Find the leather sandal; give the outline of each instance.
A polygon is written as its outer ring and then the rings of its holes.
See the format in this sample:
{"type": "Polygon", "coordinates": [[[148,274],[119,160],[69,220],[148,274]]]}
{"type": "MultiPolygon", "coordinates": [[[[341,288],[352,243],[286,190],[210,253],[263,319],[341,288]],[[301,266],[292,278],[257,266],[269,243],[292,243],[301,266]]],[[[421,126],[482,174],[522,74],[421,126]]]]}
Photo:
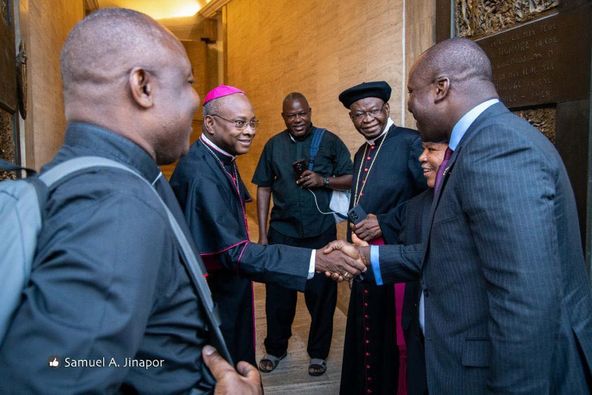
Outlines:
{"type": "Polygon", "coordinates": [[[314,376],[319,376],[323,375],[326,371],[327,369],[327,365],[326,360],[317,358],[311,358],[308,370],[309,375],[314,376]]]}
{"type": "Polygon", "coordinates": [[[265,356],[260,360],[259,365],[259,370],[262,372],[267,373],[271,372],[278,366],[279,362],[287,356],[287,352],[285,352],[282,356],[278,357],[269,354],[265,354],[265,356]]]}

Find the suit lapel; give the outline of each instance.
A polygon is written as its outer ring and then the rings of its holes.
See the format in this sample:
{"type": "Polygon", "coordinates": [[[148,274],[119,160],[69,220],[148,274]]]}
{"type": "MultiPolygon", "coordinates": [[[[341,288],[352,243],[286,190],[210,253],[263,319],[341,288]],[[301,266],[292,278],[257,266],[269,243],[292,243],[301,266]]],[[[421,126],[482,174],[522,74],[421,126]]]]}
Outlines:
{"type": "Polygon", "coordinates": [[[434,211],[438,203],[446,185],[448,179],[452,171],[453,166],[460,152],[460,145],[451,155],[442,174],[441,184],[437,191],[435,190],[434,200],[432,206],[432,212],[434,211]]]}
{"type": "Polygon", "coordinates": [[[431,238],[431,234],[435,212],[439,202],[441,196],[446,186],[446,183],[452,171],[453,166],[460,153],[460,144],[452,155],[449,160],[442,176],[441,184],[440,188],[436,191],[434,191],[434,195],[430,211],[427,233],[426,244],[423,255],[422,260],[421,270],[423,270],[427,255],[427,252],[429,248],[431,238]]]}

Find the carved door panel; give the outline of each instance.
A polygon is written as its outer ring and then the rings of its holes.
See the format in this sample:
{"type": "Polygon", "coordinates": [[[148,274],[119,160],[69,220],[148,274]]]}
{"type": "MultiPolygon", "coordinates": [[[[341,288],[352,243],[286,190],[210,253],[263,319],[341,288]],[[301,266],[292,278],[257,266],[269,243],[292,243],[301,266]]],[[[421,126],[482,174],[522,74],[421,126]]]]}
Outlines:
{"type": "Polygon", "coordinates": [[[437,42],[452,36],[466,37],[478,42],[492,60],[494,81],[501,99],[512,111],[540,129],[556,146],[567,168],[577,201],[582,237],[585,242],[589,263],[592,244],[585,235],[592,235],[592,216],[587,215],[590,166],[589,153],[590,129],[590,91],[592,4],[589,0],[437,0],[436,29],[437,42]]]}
{"type": "MultiPolygon", "coordinates": [[[[16,67],[15,44],[15,36],[13,16],[13,1],[9,0],[0,0],[0,157],[11,162],[18,162],[17,135],[17,113],[18,109],[16,67]]],[[[0,179],[5,178],[7,174],[0,174],[0,179]]]]}

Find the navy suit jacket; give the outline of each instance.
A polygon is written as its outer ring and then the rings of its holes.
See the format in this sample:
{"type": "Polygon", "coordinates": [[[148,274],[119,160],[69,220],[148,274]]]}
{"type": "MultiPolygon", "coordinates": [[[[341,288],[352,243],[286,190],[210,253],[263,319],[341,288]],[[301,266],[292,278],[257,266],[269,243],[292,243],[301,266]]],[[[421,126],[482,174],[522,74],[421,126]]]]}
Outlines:
{"type": "Polygon", "coordinates": [[[420,276],[425,298],[425,341],[428,387],[430,394],[480,394],[484,393],[557,394],[574,394],[589,393],[592,355],[592,297],[588,275],[585,268],[574,197],[565,168],[557,151],[539,131],[498,103],[490,107],[473,122],[450,159],[442,187],[434,197],[430,230],[422,263],[418,266],[413,259],[402,259],[400,246],[383,246],[380,250],[381,264],[398,260],[397,264],[385,265],[387,277],[404,278],[420,276]]]}

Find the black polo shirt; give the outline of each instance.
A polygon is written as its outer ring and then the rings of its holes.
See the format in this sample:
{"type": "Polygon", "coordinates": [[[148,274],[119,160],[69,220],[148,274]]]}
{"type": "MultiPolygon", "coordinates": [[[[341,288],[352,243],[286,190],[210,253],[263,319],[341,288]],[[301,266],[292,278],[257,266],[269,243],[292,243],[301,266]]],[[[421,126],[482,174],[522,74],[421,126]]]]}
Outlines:
{"type": "MultiPolygon", "coordinates": [[[[270,227],[282,234],[290,237],[299,238],[315,237],[335,225],[334,215],[321,214],[316,206],[312,191],[316,196],[319,209],[324,212],[330,212],[329,205],[332,190],[328,188],[316,188],[309,190],[301,188],[297,185],[292,163],[304,159],[308,162],[315,127],[304,139],[294,139],[287,129],[274,136],[266,143],[253,177],[252,182],[260,187],[272,187],[273,207],[271,213],[270,227]]],[[[324,177],[337,176],[352,174],[352,163],[348,149],[345,145],[335,134],[326,130],[321,141],[315,160],[313,171],[324,177]]]]}

